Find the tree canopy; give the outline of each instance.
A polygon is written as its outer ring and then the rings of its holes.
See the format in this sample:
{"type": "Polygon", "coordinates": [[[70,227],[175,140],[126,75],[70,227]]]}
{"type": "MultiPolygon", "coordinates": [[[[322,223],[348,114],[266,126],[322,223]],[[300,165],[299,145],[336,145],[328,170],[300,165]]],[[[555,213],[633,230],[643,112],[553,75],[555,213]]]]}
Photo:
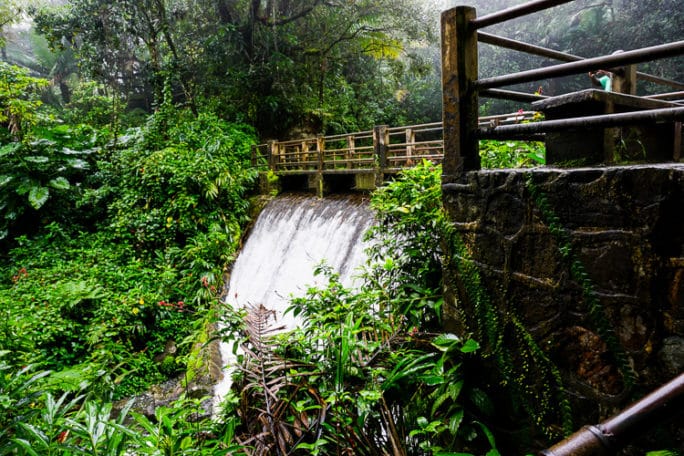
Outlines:
{"type": "MultiPolygon", "coordinates": [[[[32,71],[54,80],[62,104],[69,104],[75,73],[96,81],[112,93],[121,97],[129,109],[141,108],[148,113],[159,106],[164,85],[170,84],[175,102],[198,113],[198,106],[208,106],[225,119],[252,124],[263,139],[362,130],[374,125],[437,121],[441,116],[441,107],[438,29],[440,11],[454,2],[405,0],[219,0],[211,3],[188,0],[74,0],[68,1],[10,0],[0,5],[0,27],[10,25],[21,8],[31,16],[36,30],[45,37],[55,54],[49,58],[38,38],[31,44],[37,61],[30,64],[32,71]]],[[[603,1],[579,0],[489,28],[485,31],[577,55],[591,57],[680,39],[684,18],[675,0],[603,1]]],[[[480,75],[484,77],[548,65],[550,60],[481,44],[480,75]]],[[[587,78],[578,77],[530,83],[519,89],[532,93],[540,86],[547,95],[587,87],[587,78]]],[[[677,57],[638,66],[640,70],[676,80],[684,79],[684,59],[677,57]]],[[[524,0],[471,0],[479,16],[524,3],[524,0]]],[[[641,91],[653,91],[655,87],[644,84],[641,91]]]]}
{"type": "Polygon", "coordinates": [[[159,98],[165,80],[171,82],[176,100],[196,110],[198,104],[212,100],[226,116],[250,122],[266,135],[283,135],[295,129],[320,132],[326,128],[353,129],[388,120],[397,103],[394,91],[403,83],[409,84],[432,70],[430,61],[422,51],[435,42],[430,15],[414,0],[389,1],[343,0],[328,1],[312,0],[294,2],[289,0],[195,2],[183,0],[108,1],[74,0],[61,7],[34,10],[34,18],[39,30],[46,35],[55,49],[72,49],[77,53],[81,67],[88,75],[126,95],[132,104],[150,109],[159,98]]]}

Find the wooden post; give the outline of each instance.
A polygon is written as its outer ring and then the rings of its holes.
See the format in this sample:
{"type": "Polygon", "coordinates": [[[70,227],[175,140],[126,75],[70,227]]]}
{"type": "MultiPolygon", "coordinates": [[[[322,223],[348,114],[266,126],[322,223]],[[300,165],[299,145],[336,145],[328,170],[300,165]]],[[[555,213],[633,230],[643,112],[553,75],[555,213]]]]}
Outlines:
{"type": "Polygon", "coordinates": [[[614,92],[630,95],[636,95],[637,81],[637,69],[636,65],[628,65],[621,68],[619,72],[614,73],[613,77],[612,90],[614,92]]]}
{"type": "Polygon", "coordinates": [[[317,143],[317,152],[318,166],[318,170],[321,174],[325,166],[324,165],[325,137],[319,134],[316,139],[317,143]]]}
{"type": "Polygon", "coordinates": [[[415,144],[416,136],[415,131],[411,127],[405,130],[406,155],[405,165],[409,167],[414,165],[412,158],[415,152],[415,144]]]}
{"type": "Polygon", "coordinates": [[[324,155],[325,151],[325,137],[322,135],[318,135],[316,138],[317,159],[318,163],[317,166],[317,171],[315,177],[315,183],[316,193],[319,198],[322,198],[324,195],[325,188],[323,175],[325,164],[325,159],[324,155]]]}
{"type": "Polygon", "coordinates": [[[478,125],[478,96],[475,84],[478,76],[478,57],[476,29],[469,22],[476,17],[476,11],[473,7],[460,6],[443,12],[441,17],[442,37],[442,72],[444,148],[443,183],[456,182],[464,172],[480,169],[479,145],[476,134],[478,125]]]}
{"type": "Polygon", "coordinates": [[[288,163],[290,162],[290,158],[287,152],[287,146],[281,143],[278,143],[277,146],[278,153],[278,157],[281,168],[285,170],[289,169],[289,167],[288,163]]]}
{"type": "Polygon", "coordinates": [[[268,158],[269,166],[271,170],[276,171],[276,167],[278,162],[278,152],[277,141],[273,140],[270,140],[267,142],[268,146],[268,151],[269,155],[268,158]]]}
{"type": "Polygon", "coordinates": [[[347,138],[347,150],[345,154],[345,157],[347,161],[346,165],[347,169],[352,169],[353,167],[353,162],[351,161],[355,152],[355,137],[352,135],[348,135],[347,138]]]}
{"type": "Polygon", "coordinates": [[[387,125],[380,126],[375,126],[373,132],[373,138],[375,161],[375,173],[376,187],[381,187],[384,180],[384,174],[387,167],[387,153],[390,140],[389,135],[389,129],[387,125]]]}
{"type": "Polygon", "coordinates": [[[309,144],[305,138],[301,143],[301,147],[300,168],[303,169],[308,169],[309,167],[308,161],[309,151],[309,144]]]}

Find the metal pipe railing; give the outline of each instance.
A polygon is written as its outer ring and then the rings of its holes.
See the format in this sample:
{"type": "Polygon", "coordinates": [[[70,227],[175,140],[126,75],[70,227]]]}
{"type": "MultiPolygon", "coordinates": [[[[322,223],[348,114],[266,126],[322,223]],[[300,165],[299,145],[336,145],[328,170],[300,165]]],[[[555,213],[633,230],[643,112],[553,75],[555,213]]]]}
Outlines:
{"type": "Polygon", "coordinates": [[[534,81],[547,78],[565,76],[602,68],[616,67],[649,61],[684,54],[684,40],[666,44],[653,46],[612,55],[586,59],[578,61],[560,64],[548,67],[524,71],[507,75],[476,80],[475,85],[480,90],[489,89],[514,84],[534,81]]]}
{"type": "Polygon", "coordinates": [[[503,22],[537,12],[557,6],[565,3],[569,3],[575,0],[537,0],[521,5],[513,7],[494,13],[477,18],[471,21],[470,24],[477,29],[482,28],[503,22]]]}
{"type": "Polygon", "coordinates": [[[598,425],[586,426],[563,441],[539,453],[542,456],[596,456],[613,454],[635,437],[641,434],[644,429],[672,418],[684,412],[684,372],[677,377],[606,421],[598,425]]]}
{"type": "MultiPolygon", "coordinates": [[[[488,44],[534,55],[559,60],[565,62],[572,62],[585,60],[584,57],[558,51],[508,38],[503,37],[483,32],[478,32],[478,41],[488,44]]],[[[679,90],[684,89],[684,84],[673,80],[641,72],[636,72],[637,79],[643,80],[671,87],[679,90]]]]}
{"type": "Polygon", "coordinates": [[[480,95],[484,97],[502,99],[521,102],[530,103],[548,98],[547,96],[534,94],[530,94],[522,92],[508,90],[496,89],[488,89],[480,92],[480,95]]]}
{"type": "Polygon", "coordinates": [[[579,56],[562,52],[512,39],[499,36],[484,32],[478,31],[478,41],[484,43],[530,54],[554,59],[566,62],[570,62],[582,60],[585,58],[579,56]]]}
{"type": "Polygon", "coordinates": [[[665,78],[644,73],[640,72],[637,72],[637,78],[643,80],[651,82],[662,85],[668,86],[677,90],[684,90],[684,83],[665,78]]]}
{"type": "Polygon", "coordinates": [[[660,94],[652,95],[645,96],[645,98],[656,99],[667,100],[671,100],[684,99],[684,91],[679,91],[677,92],[664,93],[660,94]]]}
{"type": "Polygon", "coordinates": [[[512,135],[519,135],[554,132],[578,128],[605,128],[624,125],[645,124],[684,120],[684,107],[676,107],[613,114],[609,114],[570,118],[512,125],[499,126],[488,128],[479,128],[476,135],[481,139],[493,139],[506,138],[512,135]]]}

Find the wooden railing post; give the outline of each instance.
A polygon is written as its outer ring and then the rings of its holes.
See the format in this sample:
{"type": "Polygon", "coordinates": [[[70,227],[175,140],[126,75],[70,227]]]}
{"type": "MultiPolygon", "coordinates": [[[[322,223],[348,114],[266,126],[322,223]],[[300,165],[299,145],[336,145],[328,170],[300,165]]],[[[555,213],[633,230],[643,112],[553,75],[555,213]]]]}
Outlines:
{"type": "Polygon", "coordinates": [[[406,160],[404,164],[406,166],[412,166],[414,163],[412,157],[415,152],[415,142],[416,138],[415,129],[409,128],[405,130],[406,154],[406,160]]]}
{"type": "Polygon", "coordinates": [[[318,166],[317,172],[315,176],[315,186],[316,192],[318,197],[322,198],[324,196],[325,186],[325,182],[323,176],[324,169],[325,165],[325,137],[322,135],[318,135],[316,138],[316,143],[318,166]]]}
{"type": "Polygon", "coordinates": [[[475,84],[478,76],[478,55],[476,30],[469,22],[476,17],[476,10],[471,7],[461,6],[445,11],[441,17],[442,39],[442,72],[444,149],[443,182],[455,182],[467,171],[480,169],[480,163],[478,141],[476,136],[478,123],[478,96],[475,84]]]}
{"type": "Polygon", "coordinates": [[[352,158],[355,152],[355,135],[348,135],[346,139],[347,139],[347,149],[345,153],[345,158],[347,162],[346,165],[347,169],[352,169],[353,165],[352,158]]]}
{"type": "Polygon", "coordinates": [[[316,139],[317,141],[317,150],[318,168],[318,172],[322,172],[324,168],[324,163],[325,141],[325,137],[322,135],[318,135],[316,139]]]}
{"type": "Polygon", "coordinates": [[[384,174],[388,164],[387,156],[390,139],[389,136],[389,127],[385,124],[380,126],[375,126],[373,130],[373,140],[375,160],[375,174],[376,186],[381,186],[384,180],[384,174]]]}
{"type": "Polygon", "coordinates": [[[308,169],[309,167],[308,163],[309,149],[309,145],[306,139],[303,139],[301,145],[301,156],[299,162],[300,160],[300,169],[308,169]]]}
{"type": "Polygon", "coordinates": [[[273,140],[270,140],[267,142],[268,146],[268,155],[269,153],[268,160],[269,166],[271,170],[276,171],[276,167],[278,162],[278,152],[277,141],[273,140]]]}

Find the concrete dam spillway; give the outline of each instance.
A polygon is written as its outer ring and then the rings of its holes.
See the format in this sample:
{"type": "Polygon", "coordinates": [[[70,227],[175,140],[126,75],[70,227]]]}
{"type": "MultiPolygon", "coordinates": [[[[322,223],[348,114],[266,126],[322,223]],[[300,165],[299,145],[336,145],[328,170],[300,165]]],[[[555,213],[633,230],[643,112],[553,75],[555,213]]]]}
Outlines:
{"type": "MultiPolygon", "coordinates": [[[[291,329],[298,323],[289,315],[283,315],[291,296],[303,296],[310,285],[325,286],[324,277],[314,275],[315,267],[323,262],[340,275],[341,282],[346,286],[353,286],[366,257],[365,252],[364,234],[372,224],[374,219],[366,198],[354,195],[319,198],[308,195],[285,195],[272,199],[261,211],[232,269],[225,303],[235,308],[262,304],[267,309],[275,311],[277,323],[291,329]]],[[[223,379],[215,386],[214,405],[218,406],[230,387],[230,372],[234,359],[231,345],[221,342],[221,353],[224,370],[223,379]]]]}

